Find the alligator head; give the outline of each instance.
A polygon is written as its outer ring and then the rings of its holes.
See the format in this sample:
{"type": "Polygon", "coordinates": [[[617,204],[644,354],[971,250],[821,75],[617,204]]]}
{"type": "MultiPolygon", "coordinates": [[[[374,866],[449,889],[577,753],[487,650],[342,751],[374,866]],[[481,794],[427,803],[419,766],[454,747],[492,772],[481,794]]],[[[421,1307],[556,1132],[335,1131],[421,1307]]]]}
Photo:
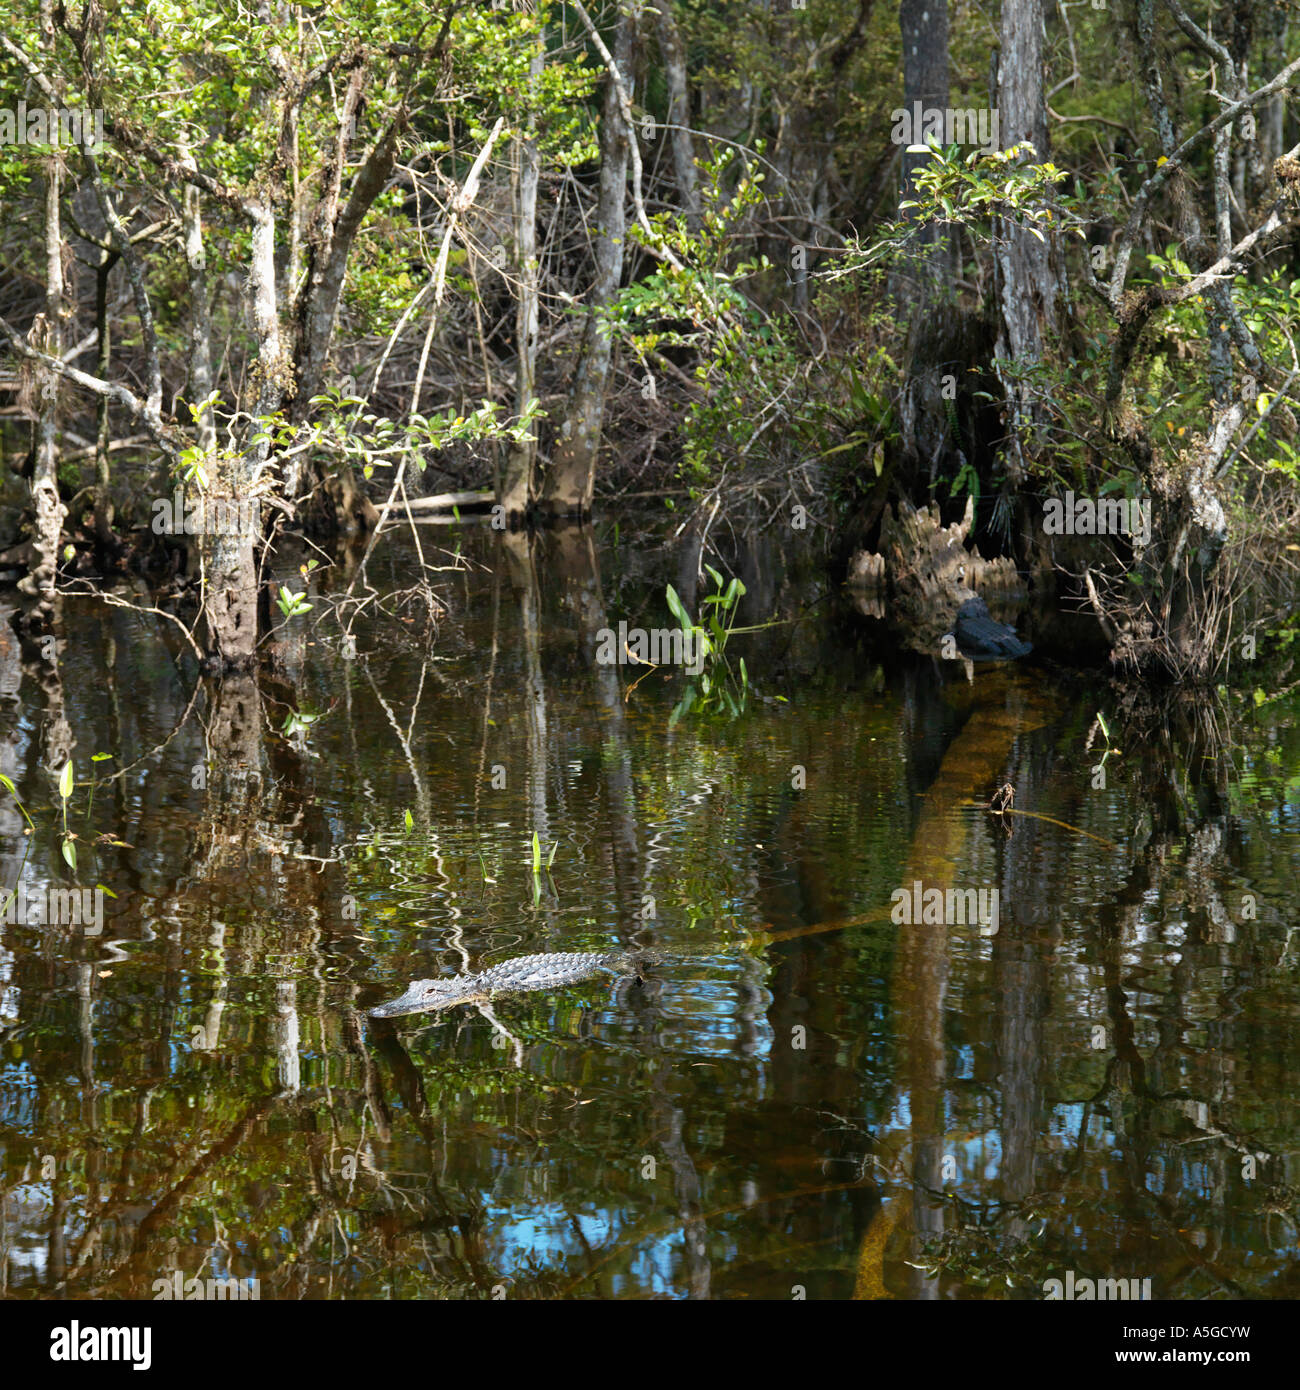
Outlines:
{"type": "Polygon", "coordinates": [[[413,981],[405,992],[397,998],[369,1010],[371,1017],[384,1018],[437,1009],[457,1000],[460,995],[458,988],[460,981],[455,979],[426,979],[413,981]]]}

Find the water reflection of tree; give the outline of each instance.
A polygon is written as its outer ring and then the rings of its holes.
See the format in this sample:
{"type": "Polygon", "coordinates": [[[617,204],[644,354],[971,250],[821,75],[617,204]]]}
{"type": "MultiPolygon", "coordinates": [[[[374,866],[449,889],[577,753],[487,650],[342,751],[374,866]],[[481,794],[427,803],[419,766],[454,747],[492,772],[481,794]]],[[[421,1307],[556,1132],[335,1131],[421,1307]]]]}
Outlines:
{"type": "Polygon", "coordinates": [[[1046,739],[1023,741],[1014,764],[1021,803],[1041,805],[1050,796],[1060,817],[1114,835],[1123,847],[1106,856],[1081,851],[1082,841],[1022,825],[1005,850],[1003,923],[993,946],[993,1024],[975,1032],[996,1057],[1000,1154],[995,1182],[962,1182],[952,1228],[930,1241],[926,1267],[969,1289],[1006,1265],[1017,1287],[1036,1294],[1046,1273],[1072,1269],[1081,1277],[1152,1277],[1156,1297],[1259,1296],[1273,1289],[1278,1267],[1255,1258],[1272,1214],[1294,1219],[1296,1193],[1283,1182],[1289,1137],[1277,1108],[1297,1068],[1294,1042],[1279,1033],[1276,1055],[1246,1052],[1266,1029],[1284,923],[1260,891],[1257,920],[1241,913],[1242,892],[1263,878],[1231,813],[1236,765],[1257,755],[1223,706],[1176,697],[1129,711],[1109,793],[1098,794],[1078,772],[1080,731],[1072,719],[1046,739]],[[1082,914],[1061,901],[1062,887],[1095,905],[1082,914]],[[1024,1244],[1039,1231],[1045,1236],[1036,1254],[1024,1244]],[[1248,1179],[1244,1165],[1253,1157],[1259,1173],[1248,1179]]]}

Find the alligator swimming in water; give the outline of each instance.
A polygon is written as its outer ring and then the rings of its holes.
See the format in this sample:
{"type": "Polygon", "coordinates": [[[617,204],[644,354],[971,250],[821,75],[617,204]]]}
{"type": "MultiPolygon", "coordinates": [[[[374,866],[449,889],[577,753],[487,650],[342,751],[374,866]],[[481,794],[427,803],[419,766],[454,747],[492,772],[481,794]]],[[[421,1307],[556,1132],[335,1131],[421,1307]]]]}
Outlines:
{"type": "Polygon", "coordinates": [[[439,1011],[461,1003],[485,1002],[501,994],[561,988],[589,978],[603,971],[640,976],[640,963],[648,958],[642,953],[637,956],[616,952],[612,953],[541,953],[507,960],[480,972],[439,979],[415,980],[401,996],[370,1010],[371,1017],[388,1018],[414,1013],[439,1011]]]}

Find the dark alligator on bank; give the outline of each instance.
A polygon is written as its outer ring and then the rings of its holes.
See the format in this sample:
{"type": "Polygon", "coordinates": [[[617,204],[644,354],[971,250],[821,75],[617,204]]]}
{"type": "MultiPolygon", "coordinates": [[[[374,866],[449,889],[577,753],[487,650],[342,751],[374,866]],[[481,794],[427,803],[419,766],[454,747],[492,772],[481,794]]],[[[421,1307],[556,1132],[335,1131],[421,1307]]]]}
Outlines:
{"type": "Polygon", "coordinates": [[[626,953],[543,953],[524,956],[502,962],[480,972],[458,975],[449,978],[415,980],[401,996],[370,1010],[371,1017],[388,1018],[415,1013],[440,1011],[459,1004],[486,1002],[502,994],[564,988],[603,972],[640,976],[641,966],[648,958],[643,952],[635,956],[626,953]]]}
{"type": "MultiPolygon", "coordinates": [[[[953,633],[958,649],[962,655],[974,661],[1014,660],[1030,654],[1033,649],[1032,644],[1021,640],[1013,627],[993,619],[984,600],[972,593],[958,608],[953,627],[953,633]]],[[[971,592],[963,589],[959,594],[971,592]]]]}

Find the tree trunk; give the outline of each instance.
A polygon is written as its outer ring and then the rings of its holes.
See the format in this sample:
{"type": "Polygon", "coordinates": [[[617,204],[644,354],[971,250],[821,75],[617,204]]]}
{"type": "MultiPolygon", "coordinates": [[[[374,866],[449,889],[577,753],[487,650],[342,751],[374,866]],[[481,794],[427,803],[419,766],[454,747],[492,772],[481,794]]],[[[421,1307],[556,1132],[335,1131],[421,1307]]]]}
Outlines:
{"type": "MultiPolygon", "coordinates": [[[[1060,299],[1063,291],[1059,251],[1054,236],[1044,232],[1044,239],[1004,222],[995,228],[994,242],[1001,326],[995,353],[998,364],[1014,359],[1021,368],[1039,362],[1045,335],[1059,328],[1060,299]]],[[[1044,87],[1044,0],[1004,0],[1001,21],[1001,45],[998,67],[999,136],[1004,149],[1024,140],[1033,144],[1037,164],[1050,159],[1044,87]]],[[[1030,391],[999,370],[1009,409],[1007,450],[1004,456],[1007,475],[1017,483],[1025,474],[1024,448],[1042,414],[1030,391]]]]}
{"type": "MultiPolygon", "coordinates": [[[[270,444],[262,422],[280,406],[287,367],[281,344],[276,293],[275,222],[271,208],[251,203],[245,208],[253,223],[250,274],[253,297],[253,319],[260,349],[255,369],[258,391],[253,421],[247,433],[243,450],[212,465],[206,502],[248,502],[259,473],[268,459],[270,444]],[[264,435],[256,444],[249,441],[258,433],[264,435]]],[[[260,508],[253,504],[253,526],[228,528],[216,534],[206,530],[199,539],[205,566],[204,609],[209,657],[224,670],[248,670],[253,665],[258,635],[258,607],[256,550],[260,535],[260,508]]]]}
{"type": "MultiPolygon", "coordinates": [[[[946,110],[949,100],[949,32],[947,0],[900,0],[899,17],[903,54],[903,108],[911,114],[918,102],[924,110],[946,110]]],[[[907,302],[919,311],[934,299],[938,288],[948,286],[952,272],[952,250],[948,236],[940,225],[930,221],[918,227],[913,238],[912,282],[895,285],[895,298],[907,302]]],[[[914,173],[928,163],[928,155],[907,153],[905,146],[901,154],[902,178],[900,202],[915,197],[914,173]]],[[[920,131],[913,130],[912,144],[924,144],[920,131]]]]}
{"type": "MultiPolygon", "coordinates": [[[[1257,117],[1260,157],[1265,169],[1272,169],[1275,160],[1284,153],[1284,119],[1286,104],[1286,91],[1279,91],[1260,104],[1257,117]]],[[[1287,12],[1283,6],[1277,5],[1264,18],[1267,52],[1279,55],[1286,50],[1287,12]]]]}
{"type": "Polygon", "coordinates": [[[672,0],[657,0],[657,34],[668,95],[668,118],[671,149],[677,186],[690,230],[695,231],[699,227],[701,206],[698,192],[692,135],[690,129],[690,108],[685,49],[673,10],[672,0]]]}
{"type": "MultiPolygon", "coordinates": [[[[210,302],[206,277],[206,263],[202,232],[200,191],[192,183],[184,188],[182,222],[185,254],[187,262],[191,317],[190,330],[189,387],[192,405],[205,400],[212,394],[215,384],[212,362],[210,302]]],[[[214,454],[218,445],[213,412],[208,408],[196,419],[198,445],[207,456],[214,454]]],[[[193,167],[193,161],[186,150],[183,160],[193,167]]]]}
{"type": "MultiPolygon", "coordinates": [[[[959,450],[958,440],[950,438],[950,395],[946,395],[944,377],[952,372],[948,345],[960,331],[952,306],[953,250],[951,241],[942,225],[932,221],[918,224],[909,239],[910,258],[891,278],[891,291],[900,319],[908,325],[907,363],[899,411],[904,454],[934,482],[945,452],[959,450]]],[[[919,106],[923,111],[946,110],[949,100],[948,25],[947,0],[900,0],[899,17],[903,54],[903,108],[911,117],[919,106]]],[[[908,153],[905,146],[901,153],[900,203],[916,196],[915,173],[928,162],[928,155],[908,153]]],[[[913,129],[910,144],[923,144],[922,131],[913,129]]],[[[915,209],[900,209],[900,217],[916,219],[915,209]]]]}
{"type": "MultiPolygon", "coordinates": [[[[32,367],[37,414],[34,445],[34,466],[30,487],[33,520],[33,535],[30,572],[19,584],[20,591],[38,600],[26,621],[30,631],[46,630],[55,618],[55,585],[61,533],[66,510],[60,497],[57,478],[59,376],[39,363],[32,367]]],[[[32,347],[60,360],[63,352],[64,293],[63,256],[60,203],[63,169],[57,152],[48,161],[46,177],[45,236],[46,280],[45,312],[35,320],[27,338],[32,347]]]]}
{"type": "MultiPolygon", "coordinates": [[[[602,158],[594,251],[597,274],[587,301],[589,311],[567,413],[554,448],[541,499],[541,507],[550,514],[579,516],[590,514],[612,348],[611,333],[598,312],[615,297],[622,275],[626,225],[625,204],[629,139],[636,137],[624,126],[617,89],[607,76],[600,136],[602,158]]],[[[633,49],[641,5],[634,0],[619,15],[613,49],[614,62],[630,97],[633,86],[633,49]]]]}
{"type": "MultiPolygon", "coordinates": [[[[292,314],[296,332],[293,368],[295,391],[288,413],[293,424],[304,424],[313,409],[311,401],[322,391],[350,254],[366,214],[387,185],[397,159],[404,114],[400,112],[377,141],[354,178],[346,203],[340,208],[342,177],[356,111],[361,99],[364,75],[360,68],[352,74],[339,123],[332,165],[325,173],[324,192],[314,217],[307,258],[307,272],[292,314]]],[[[357,492],[351,480],[328,484],[320,470],[303,453],[289,460],[284,469],[284,487],[288,502],[297,506],[304,496],[317,496],[319,490],[333,494],[333,506],[311,505],[309,515],[327,531],[348,526],[351,521],[369,522],[375,514],[362,497],[356,506],[357,492]]]]}
{"type": "MultiPolygon", "coordinates": [[[[516,313],[517,366],[515,400],[516,413],[522,415],[536,395],[536,364],[539,323],[539,268],[537,256],[536,210],[541,161],[535,132],[531,127],[527,135],[516,141],[517,171],[515,216],[516,258],[518,282],[516,313]]],[[[509,518],[515,521],[526,514],[534,499],[537,444],[536,437],[510,445],[505,473],[497,495],[509,518]]],[[[537,45],[530,61],[530,86],[534,87],[544,65],[543,35],[539,24],[537,45]]]]}
{"type": "Polygon", "coordinates": [[[302,421],[311,411],[310,401],[321,389],[352,243],[367,211],[386,184],[396,158],[397,132],[394,124],[376,146],[357,175],[346,207],[339,211],[350,132],[362,94],[365,72],[359,67],[352,72],[342,107],[331,164],[322,173],[322,194],[314,214],[309,243],[306,277],[294,313],[297,329],[295,372],[299,388],[295,397],[292,419],[302,421]]]}
{"type": "MultiPolygon", "coordinates": [[[[114,514],[110,497],[111,472],[109,457],[110,431],[110,405],[108,396],[97,397],[96,443],[95,454],[96,481],[94,507],[94,526],[101,565],[105,564],[120,552],[122,547],[113,530],[114,514]]],[[[111,330],[108,311],[108,289],[111,272],[119,257],[115,251],[105,248],[96,267],[95,319],[97,338],[96,372],[100,379],[106,381],[111,363],[111,330]]]]}

